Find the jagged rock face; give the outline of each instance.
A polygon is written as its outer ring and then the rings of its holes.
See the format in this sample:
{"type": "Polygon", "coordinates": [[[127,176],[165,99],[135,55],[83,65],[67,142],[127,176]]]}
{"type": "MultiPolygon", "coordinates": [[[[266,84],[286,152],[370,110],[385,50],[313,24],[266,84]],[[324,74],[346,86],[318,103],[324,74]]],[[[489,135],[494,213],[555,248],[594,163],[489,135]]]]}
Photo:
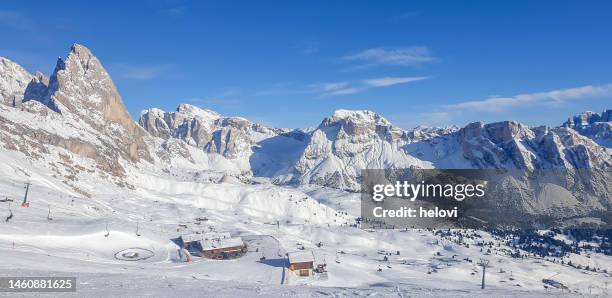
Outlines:
{"type": "Polygon", "coordinates": [[[401,139],[404,135],[404,131],[394,126],[382,116],[370,111],[360,111],[338,110],[332,116],[327,118],[319,125],[318,129],[335,134],[335,137],[348,139],[349,138],[356,142],[373,138],[378,138],[392,142],[401,139]]]}
{"type": "Polygon", "coordinates": [[[9,106],[19,109],[9,108],[0,111],[0,121],[5,129],[2,133],[5,140],[4,147],[19,151],[36,158],[52,152],[51,148],[61,148],[77,155],[94,161],[98,170],[119,178],[125,174],[121,161],[137,162],[143,158],[152,161],[144,138],[149,135],[133,121],[127,112],[110,77],[96,57],[86,47],[74,45],[65,61],[60,58],[50,80],[39,71],[34,77],[13,62],[3,60],[0,76],[7,78],[0,87],[0,94],[10,94],[13,99],[9,106]]]}
{"type": "Polygon", "coordinates": [[[32,82],[39,84],[28,94],[27,99],[38,100],[45,104],[51,109],[60,113],[68,113],[80,118],[96,130],[112,138],[116,144],[121,155],[125,158],[136,162],[142,157],[150,159],[148,150],[143,140],[143,132],[130,116],[121,99],[112,80],[100,62],[88,49],[83,46],[74,44],[65,60],[59,59],[55,69],[48,83],[42,77],[32,82]],[[47,84],[46,93],[40,90],[47,84]],[[44,94],[41,98],[36,98],[36,94],[44,94]]]}
{"type": "Polygon", "coordinates": [[[479,122],[470,124],[458,131],[456,135],[464,157],[470,161],[475,168],[502,168],[511,165],[518,168],[530,168],[532,161],[532,157],[524,148],[523,139],[534,137],[534,133],[528,128],[518,123],[506,121],[506,122],[493,123],[485,125],[479,122]]]}
{"type": "Polygon", "coordinates": [[[550,129],[543,127],[530,128],[519,123],[506,121],[492,124],[472,123],[461,129],[456,134],[456,139],[461,151],[462,156],[468,160],[474,168],[506,168],[529,169],[561,168],[588,168],[592,167],[606,169],[612,165],[610,157],[601,146],[599,146],[591,140],[580,135],[573,130],[565,128],[556,128],[550,129]]]}
{"type": "Polygon", "coordinates": [[[396,168],[420,165],[419,161],[413,157],[404,153],[400,146],[409,141],[404,131],[394,126],[384,118],[370,111],[356,111],[338,110],[330,117],[325,119],[318,128],[311,133],[308,143],[295,166],[294,181],[301,183],[310,183],[358,191],[362,169],[375,168],[396,168]]]}
{"type": "Polygon", "coordinates": [[[351,190],[359,190],[361,169],[404,168],[412,167],[421,168],[472,168],[493,169],[500,168],[523,169],[568,168],[588,168],[592,167],[606,169],[612,166],[611,158],[602,147],[571,129],[538,127],[531,128],[516,122],[508,121],[488,124],[472,123],[460,129],[452,128],[416,129],[406,133],[395,127],[383,118],[371,112],[349,111],[340,111],[325,119],[319,128],[310,133],[310,138],[294,168],[294,182],[318,184],[351,190]]]}
{"type": "Polygon", "coordinates": [[[86,48],[80,45],[73,45],[65,61],[59,59],[51,79],[43,102],[53,102],[58,106],[60,111],[67,110],[75,114],[85,116],[84,120],[95,126],[105,126],[109,122],[117,123],[129,132],[133,133],[138,129],[124,106],[115,86],[110,77],[98,59],[86,48]]]}
{"type": "Polygon", "coordinates": [[[0,103],[6,105],[15,107],[20,105],[23,100],[25,91],[33,77],[33,76],[19,65],[6,58],[0,57],[0,103]]]}
{"type": "Polygon", "coordinates": [[[565,127],[571,128],[577,131],[581,134],[593,140],[602,146],[603,146],[612,150],[612,109],[609,109],[600,114],[588,111],[575,116],[568,119],[563,125],[565,127]]]}
{"type": "Polygon", "coordinates": [[[205,152],[219,154],[231,159],[243,156],[248,156],[251,152],[251,147],[259,141],[277,134],[279,130],[274,130],[238,117],[223,117],[217,113],[209,110],[205,110],[188,104],[181,104],[175,112],[167,112],[157,109],[150,109],[142,112],[138,123],[152,135],[165,139],[174,138],[183,140],[188,144],[203,149],[205,152]]]}
{"type": "Polygon", "coordinates": [[[588,126],[589,125],[598,122],[608,122],[612,121],[612,109],[607,109],[609,110],[604,111],[601,115],[597,113],[591,111],[587,111],[575,116],[569,118],[563,125],[564,127],[568,127],[572,128],[588,126]]]}

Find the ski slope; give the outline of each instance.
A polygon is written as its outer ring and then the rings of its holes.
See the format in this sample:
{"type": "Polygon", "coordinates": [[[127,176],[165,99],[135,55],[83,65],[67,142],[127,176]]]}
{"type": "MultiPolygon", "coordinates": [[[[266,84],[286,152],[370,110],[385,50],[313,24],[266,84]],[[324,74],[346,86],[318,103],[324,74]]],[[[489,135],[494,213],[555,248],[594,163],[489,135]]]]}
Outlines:
{"type": "MultiPolygon", "coordinates": [[[[351,226],[359,212],[359,198],[354,194],[317,186],[283,187],[266,183],[248,184],[237,181],[214,183],[194,182],[142,170],[130,180],[133,191],[83,172],[77,181],[64,183],[43,163],[17,156],[16,152],[1,152],[0,157],[0,180],[1,198],[9,197],[13,217],[6,223],[9,202],[0,203],[0,275],[78,276],[78,295],[96,295],[99,291],[116,296],[173,295],[222,297],[240,295],[257,296],[390,295],[520,296],[606,294],[605,284],[611,275],[580,270],[539,258],[515,259],[503,254],[503,246],[487,255],[475,245],[467,247],[442,238],[427,230],[391,230],[367,231],[351,226]],[[226,232],[242,237],[248,245],[248,253],[242,258],[224,261],[194,258],[192,263],[180,262],[176,246],[169,240],[182,234],[210,230],[226,232]],[[326,263],[328,272],[325,279],[297,279],[286,271],[285,253],[302,249],[314,251],[316,263],[326,263]],[[127,249],[142,249],[154,254],[145,260],[129,261],[117,259],[116,254],[127,249]],[[476,263],[481,258],[487,258],[493,266],[487,270],[487,290],[480,290],[481,269],[476,263]],[[541,280],[552,276],[570,290],[545,289],[541,280]],[[19,207],[27,181],[32,184],[29,195],[30,208],[19,207]],[[75,191],[75,186],[92,194],[89,198],[75,191]]],[[[595,254],[590,256],[570,255],[571,261],[612,270],[611,257],[595,254]]],[[[486,239],[494,239],[484,232],[476,232],[486,239]]]]}

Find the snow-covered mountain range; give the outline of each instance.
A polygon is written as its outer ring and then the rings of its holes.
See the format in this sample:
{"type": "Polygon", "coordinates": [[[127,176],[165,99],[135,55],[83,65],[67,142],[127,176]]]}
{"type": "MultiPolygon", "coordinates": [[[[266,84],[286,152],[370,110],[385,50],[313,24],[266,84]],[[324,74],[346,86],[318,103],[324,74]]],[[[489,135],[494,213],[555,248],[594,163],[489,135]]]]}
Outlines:
{"type": "Polygon", "coordinates": [[[38,159],[50,154],[52,147],[62,148],[87,160],[91,165],[75,164],[67,171],[78,177],[78,171],[100,171],[121,184],[125,183],[125,165],[130,164],[137,168],[144,165],[166,171],[180,164],[195,170],[221,172],[241,179],[266,178],[278,183],[314,184],[358,191],[362,168],[521,168],[530,169],[553,168],[611,168],[612,164],[610,152],[611,109],[600,114],[588,112],[572,118],[559,127],[531,127],[512,121],[484,124],[477,121],[462,128],[418,128],[408,131],[401,129],[374,112],[339,110],[323,120],[317,128],[309,131],[272,128],[238,117],[225,117],[213,111],[182,103],[173,113],[153,108],[143,111],[137,124],[131,119],[110,77],[98,59],[85,46],[74,44],[66,59],[58,59],[56,67],[49,79],[39,72],[33,76],[17,64],[5,58],[0,59],[0,121],[3,125],[1,146],[38,159]]]}
{"type": "MultiPolygon", "coordinates": [[[[451,168],[572,169],[591,168],[612,169],[610,131],[612,110],[575,116],[559,127],[532,127],[510,121],[486,124],[477,122],[462,127],[401,129],[372,111],[337,110],[313,129],[276,129],[238,117],[230,117],[183,103],[174,111],[144,110],[136,122],[130,117],[114,84],[101,62],[83,45],[74,45],[48,78],[39,72],[33,75],[13,61],[0,57],[0,177],[2,225],[0,236],[0,271],[15,276],[78,275],[80,291],[114,291],[120,295],[145,289],[158,293],[180,289],[201,296],[235,296],[235,285],[248,294],[304,293],[361,295],[410,293],[415,294],[508,296],[542,290],[543,279],[553,276],[576,293],[585,293],[609,280],[610,258],[601,252],[601,243],[583,242],[571,235],[556,235],[567,246],[598,248],[587,255],[566,252],[557,259],[545,260],[517,247],[507,239],[476,230],[453,238],[423,230],[363,230],[354,225],[361,212],[359,191],[362,168],[451,168]],[[197,233],[210,230],[227,231],[244,238],[251,249],[245,257],[234,261],[201,260],[185,265],[177,255],[177,247],[168,240],[184,233],[197,233]],[[285,273],[283,253],[305,249],[315,251],[319,262],[327,262],[328,279],[306,281],[318,287],[299,287],[301,282],[285,273]],[[495,284],[489,292],[475,292],[480,279],[476,262],[479,257],[489,257],[496,268],[487,272],[487,281],[495,284]],[[130,246],[149,249],[156,256],[142,262],[123,262],[114,256],[130,246]],[[25,181],[31,183],[29,208],[18,207],[25,181]],[[110,290],[108,284],[126,284],[110,290]],[[283,288],[278,282],[298,286],[283,288]]],[[[609,197],[587,194],[572,200],[573,193],[551,189],[555,200],[534,202],[518,197],[511,206],[516,212],[567,211],[568,217],[605,217],[612,204],[609,197]]],[[[610,194],[608,182],[599,178],[596,192],[610,194]]],[[[605,293],[604,287],[593,289],[594,293],[605,293]]]]}

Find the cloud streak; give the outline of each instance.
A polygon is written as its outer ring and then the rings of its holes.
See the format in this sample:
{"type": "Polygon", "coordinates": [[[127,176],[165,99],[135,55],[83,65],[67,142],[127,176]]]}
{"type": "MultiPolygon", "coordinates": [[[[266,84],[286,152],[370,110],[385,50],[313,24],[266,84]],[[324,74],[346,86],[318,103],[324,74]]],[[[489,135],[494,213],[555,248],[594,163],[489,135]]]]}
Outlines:
{"type": "Polygon", "coordinates": [[[426,79],[429,77],[384,77],[382,78],[365,80],[363,81],[367,86],[376,87],[383,87],[395,85],[399,84],[403,84],[417,81],[426,79]]]}
{"type": "Polygon", "coordinates": [[[320,96],[326,97],[328,96],[347,95],[359,93],[366,91],[373,88],[380,88],[409,83],[427,79],[429,77],[383,77],[381,78],[367,79],[354,82],[343,82],[320,84],[317,85],[323,87],[321,91],[325,91],[320,96]]]}
{"type": "Polygon", "coordinates": [[[277,88],[261,91],[255,93],[256,96],[298,95],[313,95],[317,97],[325,97],[346,95],[357,94],[375,88],[381,88],[410,83],[427,79],[430,77],[421,76],[423,77],[385,77],[368,79],[345,81],[318,83],[309,84],[304,86],[292,84],[278,84],[277,88]]]}
{"type": "Polygon", "coordinates": [[[421,65],[427,63],[431,63],[437,61],[430,53],[429,49],[427,47],[417,46],[412,46],[410,47],[390,48],[382,47],[367,49],[357,53],[341,57],[341,60],[349,62],[355,62],[359,64],[355,67],[359,68],[375,66],[395,66],[412,67],[421,65]]]}
{"type": "Polygon", "coordinates": [[[591,85],[573,88],[555,90],[544,92],[521,94],[509,97],[491,97],[481,100],[468,101],[444,106],[448,109],[493,112],[501,112],[511,108],[542,104],[558,104],[570,101],[582,100],[582,99],[612,96],[612,84],[604,84],[606,85],[593,86],[591,85]]]}

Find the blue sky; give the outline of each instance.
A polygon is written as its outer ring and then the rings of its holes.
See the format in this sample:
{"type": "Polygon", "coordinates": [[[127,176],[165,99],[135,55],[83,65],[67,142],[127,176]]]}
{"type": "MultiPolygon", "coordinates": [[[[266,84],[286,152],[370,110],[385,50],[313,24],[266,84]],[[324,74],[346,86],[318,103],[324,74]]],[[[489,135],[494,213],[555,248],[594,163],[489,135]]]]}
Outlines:
{"type": "Polygon", "coordinates": [[[0,3],[0,55],[16,61],[30,71],[52,72],[57,56],[65,56],[71,44],[80,43],[90,48],[111,74],[130,112],[136,117],[142,109],[153,107],[171,110],[183,102],[215,110],[227,116],[241,116],[278,127],[312,127],[339,108],[373,110],[405,129],[419,125],[462,125],[475,121],[517,120],[532,125],[540,124],[557,125],[569,116],[585,110],[599,111],[612,107],[612,1],[276,1],[111,1],[89,2],[48,1],[34,2],[5,0],[0,3]]]}

